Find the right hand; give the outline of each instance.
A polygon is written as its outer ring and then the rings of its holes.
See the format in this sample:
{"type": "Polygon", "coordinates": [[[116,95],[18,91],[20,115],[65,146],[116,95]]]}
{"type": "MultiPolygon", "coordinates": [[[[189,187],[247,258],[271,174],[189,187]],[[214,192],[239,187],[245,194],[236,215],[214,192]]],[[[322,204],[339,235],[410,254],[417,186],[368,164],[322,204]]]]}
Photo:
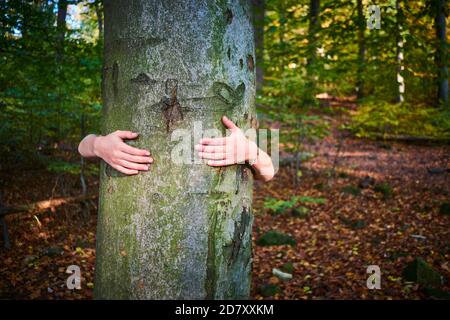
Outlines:
{"type": "Polygon", "coordinates": [[[149,171],[149,164],[153,163],[153,159],[150,155],[150,152],[146,150],[137,148],[130,146],[123,141],[125,139],[134,139],[138,137],[138,133],[118,130],[105,136],[97,136],[94,141],[94,153],[115,169],[127,175],[134,175],[139,173],[139,171],[149,171]]]}

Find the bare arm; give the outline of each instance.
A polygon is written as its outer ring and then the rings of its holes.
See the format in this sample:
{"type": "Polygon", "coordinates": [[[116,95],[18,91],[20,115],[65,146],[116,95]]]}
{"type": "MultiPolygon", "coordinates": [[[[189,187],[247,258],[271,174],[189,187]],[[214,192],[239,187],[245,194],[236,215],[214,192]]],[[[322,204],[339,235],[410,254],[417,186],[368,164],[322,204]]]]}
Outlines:
{"type": "Polygon", "coordinates": [[[136,174],[140,171],[147,171],[149,168],[149,164],[153,162],[152,158],[149,151],[132,147],[127,144],[122,140],[127,139],[133,139],[137,138],[138,134],[133,132],[119,130],[105,136],[98,136],[91,134],[85,137],[80,143],[78,149],[79,153],[84,157],[90,158],[94,157],[98,157],[102,159],[118,171],[130,175],[136,174]]]}
{"type": "Polygon", "coordinates": [[[224,116],[221,120],[227,128],[231,130],[231,135],[223,138],[207,138],[201,139],[200,143],[195,147],[199,152],[199,157],[206,160],[208,165],[213,166],[225,166],[240,163],[244,161],[250,164],[254,170],[256,178],[267,182],[273,178],[275,173],[272,161],[269,155],[258,147],[254,142],[249,140],[239,128],[230,120],[224,116]]]}
{"type": "Polygon", "coordinates": [[[274,167],[272,161],[272,160],[268,154],[259,148],[258,149],[258,155],[255,161],[251,162],[251,165],[254,170],[255,174],[255,177],[260,180],[262,180],[266,182],[271,180],[274,177],[275,173],[274,167]]]}

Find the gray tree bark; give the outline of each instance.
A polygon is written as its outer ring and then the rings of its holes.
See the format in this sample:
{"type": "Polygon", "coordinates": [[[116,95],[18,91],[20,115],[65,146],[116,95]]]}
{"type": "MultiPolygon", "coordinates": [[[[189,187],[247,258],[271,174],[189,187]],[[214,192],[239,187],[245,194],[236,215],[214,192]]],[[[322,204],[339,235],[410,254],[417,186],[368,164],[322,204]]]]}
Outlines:
{"type": "Polygon", "coordinates": [[[135,176],[123,176],[102,162],[97,241],[96,279],[94,297],[101,299],[222,299],[247,298],[249,294],[251,265],[252,194],[253,179],[250,169],[243,165],[215,168],[200,164],[176,164],[171,159],[171,153],[179,141],[172,141],[172,133],[177,129],[193,130],[196,121],[200,121],[204,129],[213,128],[224,130],[220,120],[224,113],[245,130],[255,121],[254,99],[255,94],[254,46],[250,6],[246,1],[188,0],[184,1],[106,0],[104,10],[104,117],[103,130],[105,134],[118,129],[139,131],[141,137],[133,143],[138,147],[150,149],[155,160],[149,171],[135,176]]]}
{"type": "Polygon", "coordinates": [[[405,83],[403,75],[404,69],[404,40],[402,32],[404,23],[403,14],[401,6],[401,0],[396,0],[396,13],[397,35],[396,37],[397,41],[397,86],[398,88],[396,100],[399,103],[404,103],[405,83]]]}

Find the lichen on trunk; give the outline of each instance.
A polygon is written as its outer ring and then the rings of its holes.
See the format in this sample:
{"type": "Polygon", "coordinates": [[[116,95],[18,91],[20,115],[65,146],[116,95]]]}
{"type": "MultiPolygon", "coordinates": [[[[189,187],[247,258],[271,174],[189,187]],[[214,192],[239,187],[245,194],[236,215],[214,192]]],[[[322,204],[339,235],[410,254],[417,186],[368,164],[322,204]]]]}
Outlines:
{"type": "Polygon", "coordinates": [[[241,61],[253,61],[254,47],[250,8],[247,2],[235,0],[141,1],[105,0],[105,45],[103,97],[104,101],[103,132],[108,133],[115,130],[133,130],[141,133],[137,140],[129,143],[150,150],[155,161],[150,170],[134,176],[123,176],[102,162],[98,225],[95,297],[101,299],[222,299],[247,298],[249,294],[251,265],[252,183],[251,171],[243,165],[215,168],[195,163],[180,164],[171,161],[171,152],[178,141],[172,141],[172,132],[177,129],[193,131],[195,124],[201,122],[203,129],[215,128],[224,131],[220,119],[224,113],[245,130],[254,118],[255,75],[253,66],[241,66],[241,61]]]}

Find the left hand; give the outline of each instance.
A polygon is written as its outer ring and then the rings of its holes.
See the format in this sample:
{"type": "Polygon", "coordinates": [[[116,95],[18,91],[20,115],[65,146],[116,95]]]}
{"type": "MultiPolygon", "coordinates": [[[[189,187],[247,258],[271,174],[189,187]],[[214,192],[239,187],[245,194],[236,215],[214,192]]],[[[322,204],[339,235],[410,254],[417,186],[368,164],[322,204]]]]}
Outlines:
{"type": "Polygon", "coordinates": [[[227,128],[231,130],[231,135],[223,138],[205,138],[201,139],[199,144],[195,146],[200,158],[207,160],[207,164],[214,167],[231,165],[239,163],[250,162],[256,159],[258,154],[258,148],[255,142],[249,140],[239,128],[229,119],[225,116],[222,116],[222,122],[227,128]]]}

